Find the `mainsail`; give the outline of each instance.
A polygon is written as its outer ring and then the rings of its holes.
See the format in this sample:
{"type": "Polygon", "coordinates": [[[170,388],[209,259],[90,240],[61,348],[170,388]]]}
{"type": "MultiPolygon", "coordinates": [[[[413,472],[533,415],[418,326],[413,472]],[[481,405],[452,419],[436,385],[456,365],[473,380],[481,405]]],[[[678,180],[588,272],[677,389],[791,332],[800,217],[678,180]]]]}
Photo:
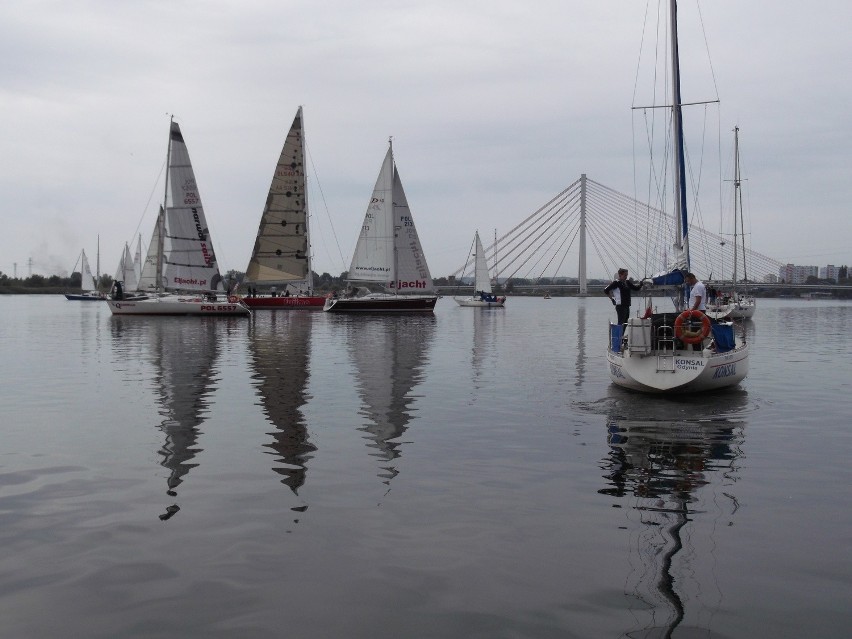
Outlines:
{"type": "Polygon", "coordinates": [[[246,281],[267,284],[275,283],[304,282],[308,290],[312,290],[308,220],[308,209],[304,157],[304,137],[301,106],[295,117],[282,149],[272,180],[259,226],[255,245],[246,273],[246,281]]]}
{"type": "Polygon", "coordinates": [[[81,253],[81,287],[83,291],[92,291],[96,289],[95,281],[93,276],[84,250],[81,253]]]}
{"type": "Polygon", "coordinates": [[[492,291],[487,263],[483,246],[478,231],[475,235],[475,290],[487,293],[491,293],[492,291]]]}
{"type": "Polygon", "coordinates": [[[163,258],[162,271],[166,289],[190,291],[223,290],[221,278],[210,237],[209,230],[188,152],[178,124],[172,121],[170,132],[170,143],[162,243],[163,247],[163,258]]]}

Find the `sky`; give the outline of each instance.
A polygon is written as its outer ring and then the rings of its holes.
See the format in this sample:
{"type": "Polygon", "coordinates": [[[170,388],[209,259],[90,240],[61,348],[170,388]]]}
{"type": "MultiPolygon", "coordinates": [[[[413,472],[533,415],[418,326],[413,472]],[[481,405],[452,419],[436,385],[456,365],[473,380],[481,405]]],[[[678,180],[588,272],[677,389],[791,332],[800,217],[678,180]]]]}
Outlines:
{"type": "MultiPolygon", "coordinates": [[[[148,242],[160,200],[170,114],[181,124],[222,271],[246,269],[275,163],[298,106],[303,106],[308,151],[314,271],[339,274],[347,268],[389,137],[433,278],[451,274],[465,262],[475,230],[488,237],[506,232],[585,173],[591,180],[636,197],[634,104],[641,45],[656,22],[657,0],[452,0],[231,0],[60,0],[4,0],[0,8],[0,272],[69,275],[84,248],[94,269],[99,238],[101,272],[114,273],[124,244],[139,234],[148,242]]],[[[747,222],[752,249],[783,262],[821,266],[852,263],[852,125],[849,114],[852,97],[852,4],[838,0],[761,2],[741,0],[681,0],[681,21],[698,27],[681,26],[684,101],[719,98],[719,127],[727,145],[734,125],[739,126],[743,177],[747,179],[747,222]],[[713,75],[692,74],[692,60],[708,61],[713,75]]],[[[589,276],[607,276],[597,265],[590,265],[589,276]]]]}

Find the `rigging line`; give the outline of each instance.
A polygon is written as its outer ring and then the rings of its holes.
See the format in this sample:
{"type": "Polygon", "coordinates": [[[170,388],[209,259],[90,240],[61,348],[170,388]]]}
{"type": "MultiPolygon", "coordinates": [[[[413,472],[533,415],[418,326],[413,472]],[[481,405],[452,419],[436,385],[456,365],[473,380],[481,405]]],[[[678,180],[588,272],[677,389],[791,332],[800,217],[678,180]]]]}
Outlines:
{"type": "Polygon", "coordinates": [[[711,75],[717,100],[719,97],[719,92],[715,72],[712,61],[712,57],[710,51],[710,47],[706,29],[705,30],[703,15],[701,9],[700,2],[696,2],[702,34],[704,38],[705,47],[707,55],[708,64],[710,68],[711,75]]]}
{"type": "Polygon", "coordinates": [[[325,195],[319,180],[313,157],[308,148],[307,141],[307,136],[303,134],[305,152],[309,159],[318,190],[320,194],[332,234],[340,257],[342,268],[342,272],[347,270],[346,263],[342,253],[342,249],[333,224],[331,218],[329,209],[325,195]]]}
{"type": "Polygon", "coordinates": [[[161,166],[157,177],[144,207],[136,228],[131,238],[131,242],[139,232],[141,226],[159,183],[160,180],[166,167],[167,157],[161,166]]]}

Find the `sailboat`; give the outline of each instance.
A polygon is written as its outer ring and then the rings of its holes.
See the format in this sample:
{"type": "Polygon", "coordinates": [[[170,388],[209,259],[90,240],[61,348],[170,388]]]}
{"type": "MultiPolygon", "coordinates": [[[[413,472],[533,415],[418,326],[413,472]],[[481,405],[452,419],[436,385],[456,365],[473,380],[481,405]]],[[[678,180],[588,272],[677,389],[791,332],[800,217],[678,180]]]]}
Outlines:
{"type": "Polygon", "coordinates": [[[454,297],[455,301],[461,306],[466,307],[503,308],[507,297],[493,295],[484,249],[477,230],[474,240],[475,245],[474,292],[472,296],[466,297],[454,297]]]}
{"type": "Polygon", "coordinates": [[[738,248],[737,244],[738,226],[742,240],[743,265],[744,277],[747,281],[746,271],[745,232],[743,223],[742,210],[741,182],[738,133],[740,128],[735,126],[734,133],[734,210],[734,249],[732,290],[716,297],[715,302],[707,307],[707,315],[714,319],[748,319],[754,316],[756,309],[756,299],[752,296],[741,293],[737,290],[738,270],[738,248]]]}
{"type": "Polygon", "coordinates": [[[302,108],[299,107],[283,146],[273,176],[260,221],[255,244],[246,272],[244,283],[251,292],[241,299],[250,309],[322,309],[326,297],[313,294],[308,206],[304,158],[304,138],[302,108]],[[254,291],[254,285],[262,285],[266,289],[259,297],[254,291]],[[280,284],[284,287],[280,295],[277,288],[280,284]]]}
{"type": "Polygon", "coordinates": [[[121,282],[125,291],[131,291],[137,288],[138,282],[136,270],[130,251],[128,243],[125,243],[115,275],[114,281],[121,282]]]}
{"type": "Polygon", "coordinates": [[[70,293],[65,294],[66,300],[83,301],[99,301],[105,299],[105,296],[97,290],[94,276],[93,276],[84,250],[82,250],[80,255],[81,269],[81,293],[74,294],[70,293]]]}
{"type": "Polygon", "coordinates": [[[652,313],[653,305],[649,299],[644,317],[630,317],[626,325],[610,323],[607,359],[611,381],[618,386],[649,393],[668,393],[706,391],[732,386],[743,380],[748,373],[749,351],[744,334],[735,335],[733,323],[714,323],[700,311],[686,310],[682,294],[688,293],[685,276],[690,267],[689,254],[686,171],[685,167],[679,56],[677,33],[677,1],[669,0],[672,83],[671,110],[672,139],[675,146],[673,154],[675,195],[674,200],[676,225],[675,236],[675,266],[650,279],[650,284],[677,288],[674,312],[652,313]]]}
{"type": "MultiPolygon", "coordinates": [[[[226,315],[241,316],[250,315],[250,310],[233,295],[222,300],[223,286],[188,151],[178,124],[172,120],[170,126],[164,201],[158,216],[149,255],[153,268],[153,275],[147,263],[141,268],[140,278],[146,285],[145,291],[151,296],[146,299],[125,299],[124,291],[133,291],[138,287],[135,281],[132,286],[125,281],[124,290],[119,290],[108,301],[111,312],[117,315],[226,315]]],[[[125,277],[135,272],[127,244],[123,260],[125,277]]]]}
{"type": "Polygon", "coordinates": [[[437,301],[432,280],[397,168],[394,161],[392,142],[390,142],[364,219],[348,274],[348,282],[381,285],[385,292],[372,292],[365,286],[351,286],[344,295],[329,294],[326,299],[324,310],[330,312],[432,312],[437,301]]]}

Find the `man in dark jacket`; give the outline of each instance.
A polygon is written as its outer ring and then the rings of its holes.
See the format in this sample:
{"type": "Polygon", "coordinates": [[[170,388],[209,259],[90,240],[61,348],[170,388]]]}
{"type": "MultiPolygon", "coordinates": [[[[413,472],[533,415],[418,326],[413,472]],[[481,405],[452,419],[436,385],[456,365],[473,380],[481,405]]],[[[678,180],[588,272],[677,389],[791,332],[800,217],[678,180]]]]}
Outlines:
{"type": "Polygon", "coordinates": [[[618,279],[613,281],[604,289],[604,293],[608,296],[616,307],[618,324],[626,324],[630,313],[631,295],[631,290],[637,291],[641,289],[642,283],[638,285],[627,279],[628,273],[627,269],[622,268],[618,270],[618,279]],[[617,289],[620,293],[620,304],[614,299],[613,291],[617,289]]]}

